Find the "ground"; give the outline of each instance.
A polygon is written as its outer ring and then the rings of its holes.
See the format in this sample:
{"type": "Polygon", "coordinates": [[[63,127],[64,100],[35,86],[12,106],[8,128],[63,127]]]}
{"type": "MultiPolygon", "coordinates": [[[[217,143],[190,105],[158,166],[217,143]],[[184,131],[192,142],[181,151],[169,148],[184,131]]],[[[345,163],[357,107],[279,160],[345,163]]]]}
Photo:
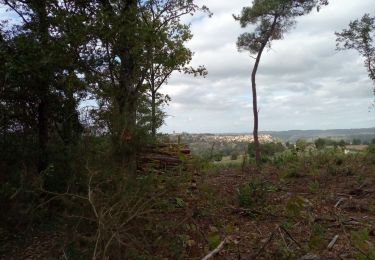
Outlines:
{"type": "MultiPolygon", "coordinates": [[[[144,251],[155,256],[153,259],[200,259],[218,246],[224,240],[224,246],[213,259],[375,259],[374,245],[375,241],[375,161],[373,157],[365,159],[350,155],[343,163],[340,159],[312,167],[306,160],[305,170],[287,171],[288,167],[267,165],[258,173],[252,166],[214,168],[207,171],[202,171],[191,167],[174,193],[167,196],[170,205],[155,213],[156,223],[151,229],[162,230],[159,237],[148,245],[144,245],[144,251]]],[[[1,238],[9,250],[1,259],[53,259],[57,257],[64,257],[62,238],[56,231],[39,234],[38,232],[29,234],[25,242],[17,244],[14,238],[1,238]]]]}
{"type": "Polygon", "coordinates": [[[215,175],[209,175],[206,179],[206,185],[214,187],[216,193],[215,197],[225,200],[225,204],[217,214],[222,220],[221,226],[234,228],[225,234],[230,240],[229,245],[223,249],[217,259],[293,259],[305,256],[305,259],[351,259],[363,257],[362,259],[373,259],[375,253],[368,248],[375,243],[375,174],[374,167],[357,159],[353,158],[339,171],[332,171],[332,167],[325,167],[314,173],[302,173],[296,176],[285,176],[277,169],[272,167],[263,170],[262,174],[256,174],[250,169],[244,172],[240,170],[228,169],[215,175]],[[239,202],[238,187],[246,183],[252,183],[258,179],[265,184],[265,201],[248,208],[240,207],[239,202]],[[328,249],[328,245],[337,235],[338,237],[333,246],[328,249]]]}

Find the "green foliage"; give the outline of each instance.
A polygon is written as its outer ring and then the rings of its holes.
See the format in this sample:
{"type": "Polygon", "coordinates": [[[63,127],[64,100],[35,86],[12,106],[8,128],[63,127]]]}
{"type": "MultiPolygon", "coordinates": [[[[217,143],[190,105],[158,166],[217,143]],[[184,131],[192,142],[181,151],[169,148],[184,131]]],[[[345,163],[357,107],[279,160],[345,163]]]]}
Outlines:
{"type": "Polygon", "coordinates": [[[320,150],[324,148],[326,146],[326,142],[325,139],[321,138],[319,138],[315,140],[314,143],[316,148],[320,150]]]}
{"type": "Polygon", "coordinates": [[[288,216],[288,217],[292,218],[296,218],[301,216],[302,211],[304,208],[304,200],[302,197],[298,196],[292,196],[288,201],[285,209],[288,216]]]}
{"type": "Polygon", "coordinates": [[[231,154],[231,155],[230,159],[233,160],[237,160],[238,158],[238,153],[234,152],[231,154]]]}
{"type": "Polygon", "coordinates": [[[293,227],[293,223],[288,221],[284,221],[281,225],[284,229],[289,230],[293,227]]]}
{"type": "Polygon", "coordinates": [[[234,18],[239,21],[242,27],[246,27],[250,25],[257,25],[252,33],[244,33],[238,38],[237,45],[239,49],[248,51],[252,53],[257,53],[272,41],[282,39],[283,35],[295,22],[295,17],[301,16],[310,12],[316,5],[318,1],[312,0],[306,1],[286,0],[254,0],[251,7],[244,7],[240,16],[234,18]]]}
{"type": "Polygon", "coordinates": [[[296,259],[296,254],[285,246],[285,245],[280,243],[275,251],[272,255],[274,259],[278,259],[287,260],[296,259]]]}
{"type": "Polygon", "coordinates": [[[361,252],[357,257],[357,259],[366,260],[375,259],[375,247],[369,240],[369,231],[365,228],[360,230],[351,232],[351,238],[353,242],[355,247],[361,252]]]}
{"type": "MultiPolygon", "coordinates": [[[[375,50],[374,46],[375,34],[375,17],[372,17],[368,14],[366,14],[359,20],[350,21],[349,28],[344,30],[340,33],[335,33],[337,37],[337,48],[340,50],[346,50],[353,49],[359,52],[365,60],[365,66],[369,74],[370,79],[375,83],[375,50]]],[[[354,145],[354,139],[353,142],[354,145]]]]}
{"type": "Polygon", "coordinates": [[[298,161],[298,155],[295,149],[293,148],[291,148],[281,153],[277,154],[273,157],[272,162],[275,166],[279,167],[290,163],[293,162],[298,161]]]}
{"type": "Polygon", "coordinates": [[[302,152],[304,152],[306,148],[308,145],[307,141],[303,139],[298,139],[296,142],[296,147],[297,151],[302,152]]]}
{"type": "Polygon", "coordinates": [[[369,154],[375,154],[375,145],[373,144],[372,144],[368,146],[367,151],[369,154]]]}
{"type": "Polygon", "coordinates": [[[302,174],[299,162],[294,162],[296,163],[289,164],[285,167],[281,173],[281,177],[284,178],[297,178],[301,176],[302,174]]]}
{"type": "Polygon", "coordinates": [[[208,240],[208,245],[210,250],[213,250],[214,249],[220,244],[221,240],[220,236],[219,234],[215,232],[210,232],[212,233],[209,233],[207,238],[208,240]]]}
{"type": "Polygon", "coordinates": [[[218,152],[213,155],[213,160],[217,162],[218,162],[222,161],[223,157],[223,153],[222,152],[218,152]]]}
{"type": "Polygon", "coordinates": [[[308,189],[312,192],[317,192],[320,186],[319,182],[316,180],[314,181],[309,183],[308,185],[308,189]]]}
{"type": "MultiPolygon", "coordinates": [[[[285,151],[285,148],[282,143],[278,142],[279,143],[272,142],[268,142],[270,143],[261,143],[260,146],[262,158],[265,162],[268,161],[269,158],[271,158],[277,154],[282,152],[285,151]]],[[[248,152],[249,156],[253,158],[255,157],[254,150],[254,143],[250,143],[248,146],[248,152]]]]}
{"type": "Polygon", "coordinates": [[[268,188],[266,182],[258,178],[253,178],[252,180],[244,184],[240,185],[237,189],[237,195],[238,201],[240,206],[249,208],[257,206],[260,206],[264,204],[267,198],[268,188]]]}

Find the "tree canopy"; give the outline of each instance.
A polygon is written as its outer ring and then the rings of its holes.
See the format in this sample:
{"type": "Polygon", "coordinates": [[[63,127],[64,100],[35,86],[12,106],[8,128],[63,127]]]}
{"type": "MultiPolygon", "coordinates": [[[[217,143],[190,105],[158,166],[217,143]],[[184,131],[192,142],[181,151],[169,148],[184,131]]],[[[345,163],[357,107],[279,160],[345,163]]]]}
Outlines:
{"type": "MultiPolygon", "coordinates": [[[[337,50],[347,50],[352,49],[357,51],[361,54],[364,59],[364,65],[368,72],[369,76],[375,86],[375,43],[374,45],[375,36],[375,17],[371,17],[369,14],[365,14],[362,18],[350,22],[348,29],[345,29],[341,32],[336,32],[337,40],[337,50]]],[[[375,87],[374,88],[374,94],[375,92],[375,87]]]]}

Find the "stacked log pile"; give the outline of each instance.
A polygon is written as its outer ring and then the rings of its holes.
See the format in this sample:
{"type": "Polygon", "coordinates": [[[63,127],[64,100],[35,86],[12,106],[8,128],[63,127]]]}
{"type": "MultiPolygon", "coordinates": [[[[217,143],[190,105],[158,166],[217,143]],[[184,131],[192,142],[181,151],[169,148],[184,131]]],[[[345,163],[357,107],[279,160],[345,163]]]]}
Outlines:
{"type": "Polygon", "coordinates": [[[183,160],[189,160],[191,157],[191,151],[187,145],[181,144],[170,143],[168,144],[159,144],[145,147],[139,157],[139,165],[143,168],[146,166],[150,166],[153,168],[165,169],[182,165],[183,160]]]}

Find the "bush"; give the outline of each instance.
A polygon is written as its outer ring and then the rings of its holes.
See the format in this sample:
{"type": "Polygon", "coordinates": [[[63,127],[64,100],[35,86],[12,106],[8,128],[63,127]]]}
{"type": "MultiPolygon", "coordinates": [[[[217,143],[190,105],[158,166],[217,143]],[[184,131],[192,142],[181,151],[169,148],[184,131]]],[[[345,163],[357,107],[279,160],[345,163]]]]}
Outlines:
{"type": "Polygon", "coordinates": [[[294,162],[298,160],[298,156],[297,153],[294,148],[293,149],[289,149],[285,151],[274,156],[272,160],[273,164],[278,167],[286,164],[290,162],[294,162]]]}
{"type": "Polygon", "coordinates": [[[223,157],[223,154],[224,153],[220,152],[214,155],[213,156],[213,160],[218,162],[222,161],[223,157]]]}
{"type": "MultiPolygon", "coordinates": [[[[261,156],[263,157],[262,160],[263,162],[267,162],[270,157],[272,157],[278,153],[280,153],[286,150],[286,149],[282,143],[278,142],[279,143],[272,142],[270,143],[264,143],[260,144],[261,156]]],[[[248,152],[249,156],[253,158],[255,157],[254,150],[254,143],[250,143],[248,146],[248,152]]]]}
{"type": "Polygon", "coordinates": [[[240,185],[237,190],[237,194],[239,203],[240,206],[250,208],[252,207],[261,205],[265,203],[267,195],[267,187],[266,183],[258,178],[253,179],[247,183],[240,185]]]}
{"type": "Polygon", "coordinates": [[[296,178],[301,177],[301,172],[299,163],[294,163],[289,165],[288,165],[282,173],[281,176],[283,178],[296,178]]]}
{"type": "Polygon", "coordinates": [[[238,153],[234,152],[231,154],[231,158],[229,159],[233,160],[237,160],[238,158],[238,153]]]}
{"type": "Polygon", "coordinates": [[[316,148],[319,149],[319,150],[324,148],[326,144],[326,143],[325,139],[321,138],[317,138],[319,139],[316,139],[314,143],[316,148]]]}
{"type": "Polygon", "coordinates": [[[372,144],[368,146],[367,151],[367,152],[371,154],[375,154],[375,144],[372,144]]]}

